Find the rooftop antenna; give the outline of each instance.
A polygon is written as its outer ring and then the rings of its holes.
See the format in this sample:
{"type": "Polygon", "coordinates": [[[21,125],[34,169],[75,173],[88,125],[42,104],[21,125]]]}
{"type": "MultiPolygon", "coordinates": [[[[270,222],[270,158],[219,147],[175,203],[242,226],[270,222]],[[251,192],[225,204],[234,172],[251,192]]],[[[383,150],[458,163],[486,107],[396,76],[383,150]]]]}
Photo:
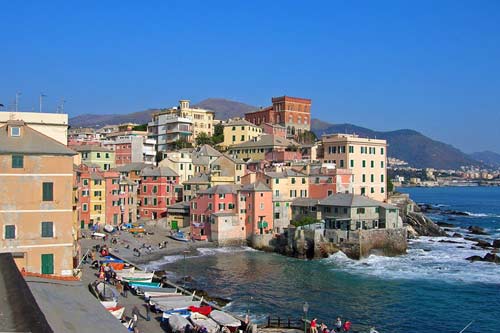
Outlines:
{"type": "Polygon", "coordinates": [[[46,94],[40,93],[39,98],[39,112],[42,113],[43,98],[48,96],[44,95],[46,94]]]}
{"type": "Polygon", "coordinates": [[[18,112],[19,104],[19,98],[22,93],[20,92],[16,92],[15,103],[15,111],[18,112]]]}
{"type": "Polygon", "coordinates": [[[60,113],[64,113],[64,107],[66,100],[62,99],[61,102],[60,109],[60,113]]]}

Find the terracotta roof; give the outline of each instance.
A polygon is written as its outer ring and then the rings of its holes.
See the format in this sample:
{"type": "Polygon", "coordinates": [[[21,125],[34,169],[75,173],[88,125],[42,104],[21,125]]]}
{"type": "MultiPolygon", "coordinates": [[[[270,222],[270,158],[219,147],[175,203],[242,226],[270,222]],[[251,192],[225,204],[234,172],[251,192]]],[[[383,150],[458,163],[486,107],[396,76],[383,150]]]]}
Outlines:
{"type": "Polygon", "coordinates": [[[78,154],[66,146],[44,134],[31,128],[21,121],[8,121],[7,124],[0,127],[0,154],[19,153],[25,154],[56,155],[67,155],[72,156],[78,154]],[[21,135],[17,137],[10,136],[9,127],[21,127],[21,135]]]}

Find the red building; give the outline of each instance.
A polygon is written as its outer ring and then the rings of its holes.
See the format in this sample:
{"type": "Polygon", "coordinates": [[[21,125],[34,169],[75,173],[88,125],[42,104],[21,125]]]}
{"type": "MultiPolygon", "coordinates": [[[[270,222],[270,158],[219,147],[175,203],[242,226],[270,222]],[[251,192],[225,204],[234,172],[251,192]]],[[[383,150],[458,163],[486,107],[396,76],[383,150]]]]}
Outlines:
{"type": "Polygon", "coordinates": [[[319,168],[321,169],[312,170],[309,176],[309,198],[316,199],[322,199],[336,193],[352,193],[352,171],[348,169],[333,169],[319,168]]]}
{"type": "Polygon", "coordinates": [[[104,171],[103,174],[105,185],[106,194],[105,199],[105,218],[106,224],[110,224],[115,226],[119,224],[123,221],[123,217],[121,216],[120,203],[120,198],[119,194],[120,190],[120,173],[116,171],[104,171]]]}
{"type": "Polygon", "coordinates": [[[156,219],[166,215],[166,207],[177,202],[181,196],[179,193],[179,175],[169,167],[153,167],[149,166],[142,169],[141,174],[141,182],[138,193],[139,211],[140,218],[147,219],[156,219]]]}
{"type": "Polygon", "coordinates": [[[311,99],[300,98],[287,96],[272,97],[272,106],[259,110],[245,114],[245,119],[257,125],[268,123],[273,124],[278,124],[286,128],[287,137],[295,137],[306,131],[310,131],[311,111],[311,99]]]}

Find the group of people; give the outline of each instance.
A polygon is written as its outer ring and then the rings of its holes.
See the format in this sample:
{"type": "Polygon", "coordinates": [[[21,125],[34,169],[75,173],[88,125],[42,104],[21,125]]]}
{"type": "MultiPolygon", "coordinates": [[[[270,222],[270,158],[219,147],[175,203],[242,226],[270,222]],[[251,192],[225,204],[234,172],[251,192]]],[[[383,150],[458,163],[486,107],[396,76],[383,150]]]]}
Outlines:
{"type": "MultiPolygon", "coordinates": [[[[337,318],[333,326],[334,326],[331,330],[328,328],[326,324],[322,323],[321,324],[319,328],[321,333],[330,333],[349,332],[351,329],[352,323],[348,320],[342,322],[341,318],[337,316],[337,318]]],[[[315,318],[310,322],[311,333],[319,333],[318,330],[317,318],[315,318]]]]}

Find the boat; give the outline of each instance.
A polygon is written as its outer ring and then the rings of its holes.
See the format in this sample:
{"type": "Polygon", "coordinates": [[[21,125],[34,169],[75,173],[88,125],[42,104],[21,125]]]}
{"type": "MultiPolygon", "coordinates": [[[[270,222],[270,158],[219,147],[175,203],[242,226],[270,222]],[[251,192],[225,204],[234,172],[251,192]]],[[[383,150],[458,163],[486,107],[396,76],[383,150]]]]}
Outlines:
{"type": "MultiPolygon", "coordinates": [[[[135,267],[131,267],[125,268],[125,267],[120,270],[118,270],[119,272],[120,273],[124,275],[130,275],[134,273],[135,271],[135,267]]],[[[115,271],[117,271],[116,268],[115,271]]]]}
{"type": "Polygon", "coordinates": [[[208,316],[211,312],[212,311],[212,307],[210,306],[206,306],[196,307],[192,306],[188,308],[188,310],[194,313],[198,313],[204,315],[204,316],[208,316]]]}
{"type": "Polygon", "coordinates": [[[220,325],[211,318],[208,317],[200,313],[195,312],[194,311],[188,319],[192,322],[193,326],[204,327],[207,329],[208,333],[215,333],[219,331],[220,325]]]}
{"type": "Polygon", "coordinates": [[[220,325],[222,326],[233,327],[238,327],[241,325],[241,321],[226,313],[222,311],[218,310],[213,310],[210,314],[209,316],[220,325]]]}
{"type": "Polygon", "coordinates": [[[132,288],[149,287],[157,288],[161,288],[161,283],[155,282],[130,282],[129,284],[132,288]]]}
{"type": "Polygon", "coordinates": [[[154,291],[148,291],[144,292],[144,298],[146,299],[158,297],[174,295],[178,295],[179,296],[183,294],[175,292],[154,291]]]}
{"type": "Polygon", "coordinates": [[[107,236],[105,235],[107,234],[97,232],[93,232],[95,233],[92,233],[91,238],[94,239],[101,239],[107,236]]]}
{"type": "Polygon", "coordinates": [[[109,233],[113,233],[115,230],[114,226],[107,224],[103,227],[104,231],[105,231],[109,233]]]}
{"type": "Polygon", "coordinates": [[[193,301],[193,297],[191,296],[187,296],[180,294],[176,295],[167,295],[152,297],[149,298],[150,303],[173,302],[182,301],[193,301]]]}
{"type": "Polygon", "coordinates": [[[123,316],[124,315],[125,307],[123,306],[114,306],[116,307],[112,307],[106,308],[114,317],[120,320],[123,316]]]}
{"type": "Polygon", "coordinates": [[[160,302],[152,302],[156,310],[161,311],[166,311],[176,309],[186,309],[190,306],[199,306],[201,305],[201,301],[172,301],[168,302],[162,301],[158,301],[160,302]]]}
{"type": "Polygon", "coordinates": [[[191,326],[191,324],[187,319],[182,316],[178,314],[173,314],[169,317],[168,322],[172,332],[184,332],[187,325],[191,326]]]}
{"type": "Polygon", "coordinates": [[[173,314],[177,314],[185,318],[188,318],[191,314],[191,312],[189,310],[185,309],[174,309],[172,310],[168,310],[163,312],[162,318],[161,321],[164,322],[168,320],[173,314]]]}
{"type": "Polygon", "coordinates": [[[120,280],[131,283],[140,282],[148,282],[148,283],[152,282],[152,279],[154,275],[154,272],[135,272],[131,274],[122,274],[119,272],[117,272],[117,279],[120,280]]]}
{"type": "Polygon", "coordinates": [[[189,240],[186,236],[184,232],[180,231],[177,232],[171,235],[169,235],[169,237],[175,240],[181,241],[184,242],[188,242],[189,240]]]}
{"type": "Polygon", "coordinates": [[[95,280],[94,282],[89,284],[89,289],[93,295],[97,298],[102,301],[112,301],[117,299],[118,297],[118,293],[114,287],[105,283],[102,281],[95,280]]]}
{"type": "Polygon", "coordinates": [[[131,233],[136,233],[134,234],[141,233],[145,233],[145,229],[141,227],[132,227],[134,228],[130,228],[127,230],[131,233]]]}
{"type": "Polygon", "coordinates": [[[117,301],[101,301],[101,304],[106,308],[116,307],[117,305],[117,301]]]}

